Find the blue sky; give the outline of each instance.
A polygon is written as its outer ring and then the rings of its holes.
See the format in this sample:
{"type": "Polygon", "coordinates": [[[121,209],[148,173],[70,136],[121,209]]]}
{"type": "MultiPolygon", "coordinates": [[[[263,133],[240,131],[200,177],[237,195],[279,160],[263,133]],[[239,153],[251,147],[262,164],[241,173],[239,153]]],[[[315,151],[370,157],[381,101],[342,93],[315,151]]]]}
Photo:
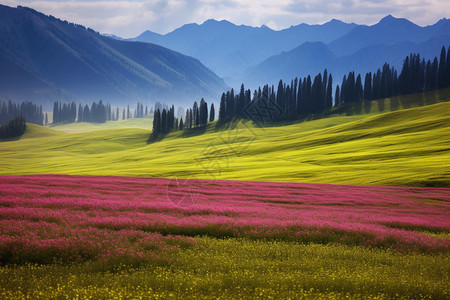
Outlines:
{"type": "Polygon", "coordinates": [[[374,24],[387,14],[391,14],[397,17],[407,18],[419,25],[430,25],[442,18],[450,16],[450,7],[449,0],[344,0],[340,1],[320,0],[152,0],[134,0],[128,1],[96,0],[92,1],[78,0],[27,0],[23,1],[9,0],[0,0],[1,4],[12,6],[22,5],[31,7],[44,13],[66,20],[84,25],[102,33],[110,33],[125,37],[134,37],[146,30],[162,33],[167,33],[187,23],[202,23],[208,19],[226,19],[238,25],[242,24],[254,26],[266,25],[277,30],[302,23],[321,24],[335,18],[343,21],[361,24],[374,24]]]}

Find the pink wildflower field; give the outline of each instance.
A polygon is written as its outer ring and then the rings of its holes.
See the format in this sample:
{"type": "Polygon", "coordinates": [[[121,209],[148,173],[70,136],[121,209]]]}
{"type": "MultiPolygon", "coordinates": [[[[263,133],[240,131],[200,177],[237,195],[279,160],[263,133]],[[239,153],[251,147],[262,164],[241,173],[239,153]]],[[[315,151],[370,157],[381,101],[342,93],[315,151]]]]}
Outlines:
{"type": "Polygon", "coordinates": [[[172,260],[165,256],[166,250],[175,248],[196,247],[195,236],[208,236],[218,238],[241,237],[250,239],[277,240],[304,243],[359,245],[378,248],[389,248],[399,252],[417,251],[427,253],[437,253],[448,252],[450,245],[450,190],[445,188],[421,188],[254,182],[121,177],[87,176],[38,175],[34,176],[0,176],[0,264],[70,262],[89,260],[107,261],[126,257],[130,264],[139,264],[149,260],[166,265],[172,260]]]}

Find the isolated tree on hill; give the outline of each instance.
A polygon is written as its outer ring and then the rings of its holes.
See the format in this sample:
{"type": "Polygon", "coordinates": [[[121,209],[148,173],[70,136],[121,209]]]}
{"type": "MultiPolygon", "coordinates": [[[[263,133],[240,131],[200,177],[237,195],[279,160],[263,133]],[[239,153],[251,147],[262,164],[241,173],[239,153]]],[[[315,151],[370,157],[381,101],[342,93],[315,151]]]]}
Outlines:
{"type": "Polygon", "coordinates": [[[49,114],[45,113],[45,125],[48,125],[48,115],[49,114]]]}

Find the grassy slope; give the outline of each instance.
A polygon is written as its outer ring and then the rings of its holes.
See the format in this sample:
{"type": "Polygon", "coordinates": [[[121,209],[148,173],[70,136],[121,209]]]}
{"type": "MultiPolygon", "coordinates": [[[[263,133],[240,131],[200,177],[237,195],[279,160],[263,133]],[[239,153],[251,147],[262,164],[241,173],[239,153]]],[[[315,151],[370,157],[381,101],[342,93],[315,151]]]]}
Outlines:
{"type": "MultiPolygon", "coordinates": [[[[142,129],[114,129],[74,134],[68,134],[0,143],[0,174],[28,174],[51,173],[144,176],[248,180],[291,181],[323,183],[395,185],[421,186],[425,185],[450,186],[450,130],[450,102],[445,102],[384,113],[380,114],[376,112],[381,102],[374,101],[371,113],[350,116],[336,115],[322,119],[277,127],[255,128],[249,122],[234,124],[232,130],[214,132],[212,125],[201,135],[199,129],[173,133],[163,140],[146,145],[146,140],[151,131],[142,129]]],[[[400,98],[404,106],[415,106],[436,100],[447,101],[450,97],[450,90],[444,90],[440,94],[430,93],[400,98]]],[[[382,103],[386,109],[398,109],[396,102],[388,99],[382,103]]]]}
{"type": "Polygon", "coordinates": [[[94,131],[107,129],[130,128],[138,128],[152,130],[152,123],[153,119],[147,118],[133,118],[131,119],[116,121],[108,121],[105,123],[88,123],[84,122],[80,123],[60,124],[53,126],[49,127],[63,132],[70,133],[74,133],[94,131]]]}

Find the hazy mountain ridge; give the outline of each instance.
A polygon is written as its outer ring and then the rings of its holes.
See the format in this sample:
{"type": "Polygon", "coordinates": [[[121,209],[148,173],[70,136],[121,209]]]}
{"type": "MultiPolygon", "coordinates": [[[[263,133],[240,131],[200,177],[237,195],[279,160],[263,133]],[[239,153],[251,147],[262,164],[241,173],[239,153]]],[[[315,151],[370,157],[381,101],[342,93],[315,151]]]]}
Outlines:
{"type": "Polygon", "coordinates": [[[114,103],[134,103],[139,100],[172,102],[177,103],[203,97],[217,97],[226,86],[220,78],[196,59],[153,44],[122,41],[102,36],[92,30],[44,15],[31,9],[21,7],[15,8],[0,5],[0,59],[3,66],[0,70],[0,79],[6,83],[1,85],[0,94],[2,98],[24,99],[47,103],[59,98],[86,101],[102,99],[114,103]]]}
{"type": "Polygon", "coordinates": [[[290,51],[271,57],[257,65],[250,68],[239,77],[235,82],[244,82],[251,86],[255,86],[267,83],[277,83],[279,79],[290,80],[297,76],[314,75],[326,69],[332,73],[336,83],[340,83],[343,75],[353,70],[358,73],[374,72],[386,62],[400,70],[404,58],[411,53],[420,53],[422,57],[432,60],[435,56],[439,56],[442,45],[448,47],[450,43],[450,20],[443,19],[431,26],[421,27],[405,19],[398,19],[389,15],[376,24],[371,26],[360,25],[351,30],[348,34],[327,44],[323,43],[317,44],[318,50],[310,52],[309,42],[290,51]]]}
{"type": "Polygon", "coordinates": [[[236,77],[236,74],[243,72],[249,67],[256,64],[273,55],[290,50],[306,42],[312,42],[319,41],[327,43],[347,33],[357,25],[355,24],[347,24],[337,20],[333,20],[322,25],[314,25],[302,24],[278,31],[272,30],[266,26],[254,27],[243,25],[236,25],[225,20],[220,21],[208,20],[200,25],[196,24],[187,24],[165,35],[161,35],[148,31],[131,40],[155,43],[195,57],[222,77],[236,77]]]}
{"type": "Polygon", "coordinates": [[[349,24],[334,19],[322,25],[314,25],[302,24],[278,31],[273,30],[265,26],[260,27],[238,26],[227,21],[208,20],[202,24],[187,24],[165,35],[162,35],[147,31],[132,40],[151,41],[196,57],[218,74],[223,76],[231,86],[238,87],[242,82],[252,88],[267,83],[277,83],[279,79],[289,80],[297,76],[315,75],[326,68],[333,73],[336,82],[340,81],[343,75],[350,71],[363,72],[376,71],[385,61],[399,68],[405,56],[412,52],[417,52],[430,59],[439,54],[440,46],[450,44],[450,21],[444,18],[433,25],[421,27],[406,19],[398,18],[388,15],[372,26],[365,25],[349,24]],[[312,47],[316,47],[314,52],[312,47]]]}

